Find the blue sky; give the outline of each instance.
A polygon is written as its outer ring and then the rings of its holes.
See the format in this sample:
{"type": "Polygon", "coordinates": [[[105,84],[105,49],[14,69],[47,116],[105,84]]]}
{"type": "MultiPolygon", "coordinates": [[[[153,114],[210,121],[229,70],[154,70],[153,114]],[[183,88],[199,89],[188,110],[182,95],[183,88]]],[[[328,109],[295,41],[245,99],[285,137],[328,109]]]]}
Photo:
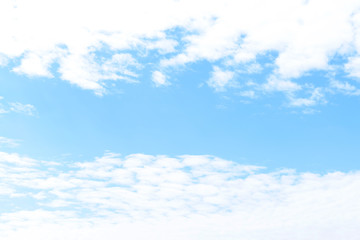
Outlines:
{"type": "MultiPolygon", "coordinates": [[[[262,96],[252,101],[236,95],[238,90],[216,93],[205,84],[210,74],[208,64],[193,65],[174,74],[175,82],[172,86],[157,88],[152,85],[151,79],[146,72],[142,73],[141,82],[136,84],[118,84],[114,92],[103,96],[96,96],[90,91],[85,91],[58,79],[26,78],[2,69],[1,94],[4,98],[1,102],[15,102],[30,103],[37,108],[33,116],[14,112],[1,115],[1,131],[5,137],[22,140],[16,150],[17,152],[43,159],[58,158],[65,154],[70,158],[88,159],[101,155],[107,150],[127,155],[133,153],[176,155],[187,154],[210,154],[239,162],[261,165],[272,169],[283,168],[293,168],[302,171],[313,171],[317,172],[338,170],[347,171],[360,168],[357,159],[359,155],[359,115],[356,109],[358,102],[357,97],[330,95],[327,99],[328,103],[313,108],[315,112],[305,115],[302,108],[286,107],[286,99],[281,95],[262,96]]],[[[263,74],[257,78],[267,78],[263,74]]]]}
{"type": "Polygon", "coordinates": [[[266,235],[283,240],[295,235],[300,239],[354,239],[358,236],[359,212],[358,204],[360,180],[359,168],[360,116],[358,109],[360,97],[360,3],[351,0],[326,2],[321,0],[299,1],[186,1],[137,1],[125,3],[114,1],[9,1],[0,3],[0,158],[0,236],[9,239],[22,239],[30,233],[33,239],[48,239],[51,232],[67,239],[98,239],[105,234],[109,240],[120,234],[127,239],[261,239],[266,235]]]}

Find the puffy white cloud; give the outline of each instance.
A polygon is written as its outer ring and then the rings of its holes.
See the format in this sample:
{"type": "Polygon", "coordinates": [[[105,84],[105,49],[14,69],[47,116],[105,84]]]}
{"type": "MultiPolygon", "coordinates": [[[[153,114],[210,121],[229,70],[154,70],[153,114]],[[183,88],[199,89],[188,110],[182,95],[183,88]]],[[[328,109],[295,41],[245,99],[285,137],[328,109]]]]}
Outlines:
{"type": "Polygon", "coordinates": [[[158,87],[170,85],[170,83],[167,79],[166,74],[165,76],[162,72],[158,71],[154,71],[152,74],[152,80],[156,87],[158,87]]]}
{"type": "Polygon", "coordinates": [[[360,225],[358,204],[360,181],[360,172],[334,172],[325,174],[305,173],[298,173],[293,170],[285,170],[273,172],[266,171],[261,167],[244,165],[210,156],[196,156],[188,155],[176,157],[158,156],[135,154],[124,157],[111,153],[92,161],[75,163],[69,166],[57,166],[51,163],[2,152],[0,156],[1,176],[0,194],[9,198],[32,199],[27,205],[21,205],[21,201],[17,201],[16,207],[5,208],[0,215],[0,237],[6,239],[69,239],[116,239],[120,236],[125,239],[236,239],[243,238],[256,240],[265,238],[276,239],[288,239],[296,235],[297,239],[308,239],[315,236],[320,239],[357,239],[360,225]]]}
{"type": "Polygon", "coordinates": [[[211,75],[211,77],[207,82],[208,85],[213,88],[218,92],[225,91],[227,87],[231,87],[236,86],[236,82],[233,80],[234,76],[234,72],[225,70],[225,71],[220,69],[219,67],[215,66],[211,75]]]}
{"type": "Polygon", "coordinates": [[[350,75],[351,76],[355,77],[360,78],[360,67],[359,69],[360,61],[360,57],[358,56],[354,57],[350,57],[348,62],[345,66],[345,68],[350,75]]]}
{"type": "Polygon", "coordinates": [[[60,65],[59,72],[62,78],[85,89],[94,90],[97,94],[102,95],[105,90],[102,80],[123,80],[129,82],[137,82],[132,78],[138,75],[127,68],[131,66],[139,68],[139,65],[135,59],[129,54],[115,54],[109,59],[105,60],[101,63],[96,62],[94,54],[85,55],[77,54],[72,54],[65,57],[60,60],[61,64],[60,65]]]}
{"type": "Polygon", "coordinates": [[[49,69],[56,58],[56,52],[55,54],[51,52],[41,52],[37,53],[29,52],[25,54],[25,55],[21,60],[21,61],[20,65],[14,68],[13,69],[14,72],[21,74],[25,74],[29,76],[38,76],[52,78],[53,76],[49,69]]]}
{"type": "Polygon", "coordinates": [[[2,34],[0,41],[0,65],[15,64],[13,71],[31,76],[53,77],[55,71],[60,72],[60,78],[85,89],[90,89],[101,95],[107,91],[106,81],[122,80],[128,82],[136,82],[142,65],[154,67],[150,71],[156,74],[156,80],[165,80],[155,69],[166,68],[166,72],[171,72],[171,67],[206,60],[215,67],[224,64],[221,71],[226,72],[242,68],[245,63],[250,66],[248,74],[255,73],[265,66],[259,66],[258,57],[265,57],[270,67],[265,79],[274,76],[282,81],[275,83],[271,80],[267,88],[282,91],[300,89],[302,84],[295,79],[314,70],[330,71],[343,68],[353,77],[359,78],[358,60],[360,53],[360,3],[356,0],[335,0],[330,2],[323,0],[310,0],[240,1],[232,0],[216,1],[190,0],[173,1],[157,0],[152,2],[137,0],[126,3],[112,0],[100,1],[72,1],[68,0],[56,1],[35,0],[29,1],[21,0],[17,1],[5,0],[0,3],[0,30],[2,34]],[[337,56],[343,57],[345,62],[331,62],[337,56]],[[229,64],[232,70],[226,69],[229,64]]]}

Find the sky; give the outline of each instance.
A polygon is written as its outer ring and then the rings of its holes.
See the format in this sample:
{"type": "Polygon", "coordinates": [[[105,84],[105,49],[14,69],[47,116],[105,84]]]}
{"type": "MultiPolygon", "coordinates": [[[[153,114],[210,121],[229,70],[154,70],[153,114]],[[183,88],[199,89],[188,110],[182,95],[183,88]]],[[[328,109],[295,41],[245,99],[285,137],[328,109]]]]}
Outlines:
{"type": "Polygon", "coordinates": [[[156,0],[152,1],[78,0],[2,0],[0,7],[0,239],[71,239],[97,240],[102,239],[187,239],[191,240],[234,239],[298,239],[358,239],[360,220],[360,144],[360,4],[358,0],[258,0],[250,1],[156,0]]]}

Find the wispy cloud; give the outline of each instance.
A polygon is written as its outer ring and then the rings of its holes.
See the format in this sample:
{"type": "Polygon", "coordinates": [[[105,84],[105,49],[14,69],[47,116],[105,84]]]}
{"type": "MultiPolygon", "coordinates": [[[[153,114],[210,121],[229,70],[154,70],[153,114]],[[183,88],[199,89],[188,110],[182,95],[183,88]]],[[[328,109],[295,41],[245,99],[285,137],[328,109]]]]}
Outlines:
{"type": "Polygon", "coordinates": [[[244,237],[248,239],[264,239],[270,236],[275,239],[287,239],[295,234],[298,239],[308,239],[312,236],[334,240],[342,237],[355,240],[359,233],[358,206],[359,195],[357,190],[360,186],[360,173],[356,172],[351,173],[335,172],[321,175],[312,173],[297,173],[291,169],[268,173],[261,167],[244,165],[210,156],[195,156],[189,155],[174,157],[135,154],[124,157],[111,153],[92,161],[75,163],[71,165],[54,166],[53,164],[4,152],[0,153],[1,175],[0,193],[4,197],[33,199],[31,206],[18,204],[16,210],[11,207],[1,213],[0,236],[6,239],[21,239],[30,232],[33,239],[56,239],[60,236],[67,239],[96,239],[100,237],[108,239],[116,239],[120,236],[126,239],[237,239],[244,237]]]}
{"type": "Polygon", "coordinates": [[[347,95],[360,95],[360,89],[359,89],[353,85],[348,82],[340,81],[332,79],[330,82],[330,86],[331,88],[341,92],[347,95]]]}
{"type": "Polygon", "coordinates": [[[17,147],[19,144],[19,140],[12,139],[0,136],[0,147],[17,147]]]}
{"type": "Polygon", "coordinates": [[[298,91],[302,89],[301,85],[297,84],[297,83],[290,80],[284,79],[282,79],[276,76],[270,76],[265,84],[262,85],[262,89],[265,91],[270,92],[274,92],[278,91],[279,92],[283,92],[287,94],[292,93],[298,91]]]}
{"type": "Polygon", "coordinates": [[[36,109],[33,105],[29,104],[24,104],[17,102],[12,102],[14,103],[9,103],[10,107],[10,111],[14,112],[19,113],[25,114],[30,116],[34,116],[36,109]]]}
{"type": "Polygon", "coordinates": [[[247,91],[242,91],[238,93],[238,95],[244,97],[253,99],[257,97],[255,91],[251,90],[245,90],[247,91]]]}
{"type": "MultiPolygon", "coordinates": [[[[0,114],[3,114],[12,112],[19,113],[31,116],[34,116],[36,113],[36,107],[30,104],[25,104],[18,102],[7,102],[1,103],[0,101],[0,114]]],[[[0,100],[2,100],[5,98],[1,97],[0,96],[0,100]]]]}
{"type": "Polygon", "coordinates": [[[326,103],[326,99],[325,101],[323,90],[320,88],[316,88],[312,90],[311,93],[310,97],[306,98],[300,98],[294,97],[291,93],[289,96],[290,101],[289,105],[293,107],[309,107],[314,106],[321,103],[326,103]]]}

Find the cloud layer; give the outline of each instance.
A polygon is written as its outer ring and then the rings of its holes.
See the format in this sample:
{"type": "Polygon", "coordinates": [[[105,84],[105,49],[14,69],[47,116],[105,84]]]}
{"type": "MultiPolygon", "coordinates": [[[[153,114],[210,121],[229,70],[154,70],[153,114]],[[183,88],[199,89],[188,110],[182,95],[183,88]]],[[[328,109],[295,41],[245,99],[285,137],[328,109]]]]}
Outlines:
{"type": "Polygon", "coordinates": [[[30,236],[34,239],[120,239],[200,239],[319,239],[356,239],[359,234],[360,214],[359,203],[360,172],[349,173],[335,172],[322,175],[311,173],[297,173],[292,170],[283,170],[275,172],[267,172],[261,167],[244,165],[210,156],[181,156],[174,158],[170,157],[135,154],[124,157],[111,153],[89,162],[73,162],[66,164],[37,160],[1,151],[0,156],[0,192],[2,204],[0,227],[0,236],[5,239],[22,239],[26,236],[30,236]]]}
{"type": "MultiPolygon", "coordinates": [[[[261,81],[251,87],[239,81],[245,92],[253,91],[259,95],[272,91],[284,92],[290,101],[295,93],[306,99],[301,104],[297,101],[291,106],[312,105],[325,102],[323,98],[318,99],[304,93],[317,89],[321,84],[315,80],[306,85],[295,82],[297,78],[318,70],[328,74],[329,80],[334,81],[338,72],[346,73],[349,78],[359,79],[360,39],[360,3],[356,0],[335,0],[330,2],[323,0],[267,1],[263,0],[249,1],[226,0],[222,1],[191,1],[187,0],[173,1],[156,0],[151,2],[139,0],[124,3],[110,0],[102,1],[82,1],[8,0],[0,2],[0,30],[3,36],[0,40],[0,65],[8,66],[16,73],[50,78],[59,75],[60,78],[85,89],[93,90],[98,94],[104,94],[109,88],[107,81],[137,82],[141,80],[143,66],[151,66],[156,87],[168,83],[159,69],[165,70],[169,73],[173,67],[203,61],[209,62],[215,69],[209,85],[217,91],[224,90],[227,81],[220,84],[216,68],[220,65],[227,76],[232,76],[234,72],[244,71],[249,74],[267,69],[261,81]]],[[[340,82],[340,85],[329,84],[324,91],[344,93],[344,90],[337,88],[347,83],[340,82]]],[[[354,80],[352,93],[358,93],[358,83],[354,80]]]]}

